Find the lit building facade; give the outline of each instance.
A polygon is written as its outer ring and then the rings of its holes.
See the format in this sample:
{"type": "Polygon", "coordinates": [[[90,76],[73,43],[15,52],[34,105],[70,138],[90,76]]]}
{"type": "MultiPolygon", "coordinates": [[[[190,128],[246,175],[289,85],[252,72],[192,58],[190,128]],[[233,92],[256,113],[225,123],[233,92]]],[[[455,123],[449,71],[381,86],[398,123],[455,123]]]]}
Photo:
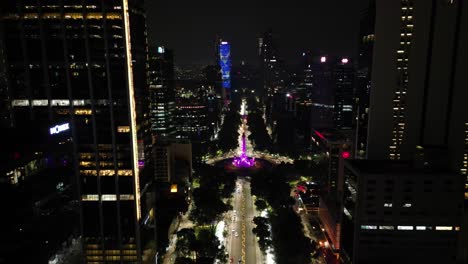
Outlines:
{"type": "Polygon", "coordinates": [[[231,52],[230,44],[226,41],[219,39],[218,49],[219,49],[218,55],[219,53],[218,63],[220,67],[221,71],[222,84],[223,92],[225,96],[225,99],[229,100],[230,98],[231,80],[231,56],[230,52],[231,52]]]}
{"type": "Polygon", "coordinates": [[[177,138],[184,139],[189,139],[196,142],[200,142],[205,143],[209,139],[208,116],[208,109],[206,105],[202,104],[190,103],[192,104],[178,104],[176,110],[176,115],[175,115],[177,130],[177,138]]]}
{"type": "Polygon", "coordinates": [[[149,60],[149,85],[151,129],[153,137],[164,139],[162,138],[173,138],[175,134],[174,114],[175,110],[175,85],[174,72],[173,55],[171,50],[161,46],[157,48],[157,53],[150,53],[149,60]]]}
{"type": "Polygon", "coordinates": [[[442,145],[448,147],[452,171],[463,172],[465,155],[465,125],[468,121],[466,104],[463,98],[467,98],[468,91],[465,87],[465,77],[463,71],[463,62],[468,60],[468,54],[462,47],[468,46],[467,30],[468,22],[461,18],[467,13],[467,6],[460,1],[414,1],[376,1],[376,34],[380,40],[374,44],[374,53],[368,136],[368,159],[409,159],[413,156],[417,146],[442,145]]]}
{"type": "Polygon", "coordinates": [[[147,151],[147,134],[146,33],[145,18],[142,1],[116,1],[81,1],[64,4],[60,1],[1,1],[0,6],[1,39],[4,57],[4,73],[6,77],[12,126],[25,129],[33,123],[46,130],[58,124],[68,123],[73,144],[76,185],[81,214],[81,230],[85,263],[106,263],[110,262],[141,263],[141,240],[139,224],[141,218],[146,212],[140,201],[140,172],[144,165],[147,151]]]}
{"type": "Polygon", "coordinates": [[[371,83],[370,106],[368,136],[367,157],[371,159],[411,159],[414,155],[417,146],[440,145],[448,146],[453,170],[458,172],[463,164],[465,123],[467,122],[466,105],[461,98],[466,98],[465,79],[462,62],[468,60],[468,53],[462,48],[468,45],[467,33],[468,23],[462,17],[467,11],[466,5],[462,5],[462,1],[442,1],[402,0],[400,1],[376,1],[375,35],[379,37],[374,45],[371,83]]]}

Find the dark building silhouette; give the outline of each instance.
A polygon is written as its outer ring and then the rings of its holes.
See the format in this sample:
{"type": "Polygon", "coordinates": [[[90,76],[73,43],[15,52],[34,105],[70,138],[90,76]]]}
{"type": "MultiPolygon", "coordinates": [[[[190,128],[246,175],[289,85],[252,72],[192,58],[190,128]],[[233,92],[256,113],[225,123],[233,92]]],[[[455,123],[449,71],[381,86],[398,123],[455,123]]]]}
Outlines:
{"type": "MultiPolygon", "coordinates": [[[[346,174],[344,227],[343,232],[343,251],[348,254],[353,263],[363,264],[368,263],[456,263],[457,245],[462,225],[463,201],[463,179],[445,167],[440,167],[425,156],[422,160],[412,162],[388,160],[383,161],[369,160],[357,160],[346,162],[345,173],[346,174]]],[[[441,153],[437,153],[436,157],[440,158],[441,153]]]]}
{"type": "Polygon", "coordinates": [[[284,93],[285,85],[285,74],[282,61],[279,56],[277,47],[271,30],[267,30],[258,40],[259,71],[261,83],[261,90],[260,92],[262,100],[266,107],[266,120],[268,124],[273,125],[276,118],[274,110],[274,101],[273,97],[278,93],[284,93]]]}
{"type": "Polygon", "coordinates": [[[372,60],[373,58],[373,49],[375,38],[374,30],[375,26],[375,0],[366,0],[364,9],[360,12],[360,28],[358,40],[359,44],[358,56],[356,74],[355,78],[356,82],[355,104],[354,111],[356,119],[356,131],[355,150],[356,157],[361,158],[366,158],[368,122],[369,108],[369,103],[371,88],[372,60]]]}
{"type": "Polygon", "coordinates": [[[262,37],[258,38],[258,52],[260,63],[260,69],[263,81],[263,88],[265,96],[272,97],[275,93],[279,92],[283,92],[284,86],[284,74],[283,69],[282,62],[279,56],[276,44],[274,41],[272,30],[268,30],[270,31],[265,32],[262,37]]]}

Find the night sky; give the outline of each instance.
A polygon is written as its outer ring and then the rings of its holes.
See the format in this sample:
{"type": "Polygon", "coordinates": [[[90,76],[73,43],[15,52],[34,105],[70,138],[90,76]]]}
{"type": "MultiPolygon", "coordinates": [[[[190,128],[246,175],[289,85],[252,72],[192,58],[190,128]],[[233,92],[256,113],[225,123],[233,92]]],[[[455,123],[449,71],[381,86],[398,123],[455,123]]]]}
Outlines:
{"type": "Polygon", "coordinates": [[[271,27],[280,52],[280,56],[289,64],[295,63],[300,57],[302,50],[320,50],[329,54],[354,56],[356,52],[359,23],[359,13],[358,0],[295,0],[281,1],[249,0],[232,0],[228,1],[200,0],[196,1],[186,0],[173,0],[169,1],[147,0],[147,21],[150,46],[163,45],[174,50],[176,65],[201,64],[214,63],[214,40],[217,35],[230,42],[233,64],[238,64],[242,59],[251,64],[257,64],[256,49],[256,40],[260,33],[271,27]]]}

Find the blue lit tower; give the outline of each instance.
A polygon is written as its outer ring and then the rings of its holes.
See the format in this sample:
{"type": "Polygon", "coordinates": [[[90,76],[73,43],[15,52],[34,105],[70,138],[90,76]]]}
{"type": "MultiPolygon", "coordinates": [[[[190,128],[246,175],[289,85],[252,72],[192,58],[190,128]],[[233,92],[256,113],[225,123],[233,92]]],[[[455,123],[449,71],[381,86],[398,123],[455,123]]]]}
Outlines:
{"type": "Polygon", "coordinates": [[[230,50],[230,44],[226,41],[221,41],[220,39],[219,46],[219,64],[221,69],[222,79],[222,86],[223,90],[225,93],[225,99],[229,100],[230,98],[231,79],[230,78],[231,67],[230,50]]]}

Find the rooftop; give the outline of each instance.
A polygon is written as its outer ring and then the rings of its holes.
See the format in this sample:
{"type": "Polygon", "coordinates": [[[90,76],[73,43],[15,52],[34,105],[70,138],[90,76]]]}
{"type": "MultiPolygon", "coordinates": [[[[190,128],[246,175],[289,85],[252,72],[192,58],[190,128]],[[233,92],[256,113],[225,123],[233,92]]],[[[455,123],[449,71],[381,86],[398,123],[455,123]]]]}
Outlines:
{"type": "Polygon", "coordinates": [[[451,172],[448,168],[446,169],[439,167],[430,167],[430,163],[418,163],[417,161],[407,160],[347,160],[345,164],[346,167],[354,171],[361,173],[383,174],[394,173],[406,173],[410,172],[414,173],[417,172],[426,174],[431,173],[449,173],[451,172]]]}

